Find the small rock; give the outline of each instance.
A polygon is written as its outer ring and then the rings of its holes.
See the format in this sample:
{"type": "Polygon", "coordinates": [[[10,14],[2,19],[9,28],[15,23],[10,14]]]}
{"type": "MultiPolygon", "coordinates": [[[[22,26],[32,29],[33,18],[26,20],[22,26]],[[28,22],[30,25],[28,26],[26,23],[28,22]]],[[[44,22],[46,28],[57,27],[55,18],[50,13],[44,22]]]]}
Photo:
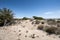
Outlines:
{"type": "Polygon", "coordinates": [[[21,35],[20,33],[19,36],[21,35]]]}
{"type": "Polygon", "coordinates": [[[21,32],[21,30],[18,31],[21,32]]]}
{"type": "Polygon", "coordinates": [[[25,32],[28,33],[28,31],[25,32]]]}
{"type": "Polygon", "coordinates": [[[34,33],[33,35],[30,36],[33,38],[35,38],[36,37],[34,33]]]}
{"type": "Polygon", "coordinates": [[[27,37],[27,35],[24,36],[27,37]]]}

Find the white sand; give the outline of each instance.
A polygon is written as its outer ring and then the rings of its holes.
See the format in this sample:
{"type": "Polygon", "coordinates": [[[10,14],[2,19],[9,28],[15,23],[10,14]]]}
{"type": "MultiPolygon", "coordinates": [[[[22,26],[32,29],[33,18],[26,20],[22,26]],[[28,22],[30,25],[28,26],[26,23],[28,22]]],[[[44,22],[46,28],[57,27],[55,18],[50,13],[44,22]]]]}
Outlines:
{"type": "Polygon", "coordinates": [[[32,25],[30,21],[28,20],[26,21],[21,21],[22,23],[21,24],[17,24],[13,26],[4,27],[0,27],[0,40],[60,40],[60,38],[58,36],[54,35],[49,35],[51,36],[47,35],[47,33],[41,30],[37,30],[36,27],[37,29],[37,25],[32,25]],[[32,35],[35,34],[35,38],[32,38],[31,35],[32,35]]]}

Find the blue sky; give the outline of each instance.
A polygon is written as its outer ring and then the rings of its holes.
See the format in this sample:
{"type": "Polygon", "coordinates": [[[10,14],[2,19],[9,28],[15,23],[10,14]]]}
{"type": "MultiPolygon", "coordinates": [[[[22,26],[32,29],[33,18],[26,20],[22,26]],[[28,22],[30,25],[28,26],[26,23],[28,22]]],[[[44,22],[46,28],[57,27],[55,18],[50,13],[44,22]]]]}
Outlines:
{"type": "Polygon", "coordinates": [[[60,18],[60,0],[0,0],[0,8],[10,8],[14,13],[15,17],[19,18],[23,17],[27,17],[38,16],[46,18],[60,18]]]}

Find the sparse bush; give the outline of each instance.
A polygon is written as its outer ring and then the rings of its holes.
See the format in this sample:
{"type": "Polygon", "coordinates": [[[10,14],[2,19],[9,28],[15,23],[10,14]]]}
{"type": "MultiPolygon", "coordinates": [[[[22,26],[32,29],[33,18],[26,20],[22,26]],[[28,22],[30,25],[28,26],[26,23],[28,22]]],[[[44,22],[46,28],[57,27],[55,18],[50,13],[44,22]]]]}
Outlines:
{"type": "Polygon", "coordinates": [[[34,21],[32,20],[34,19],[30,19],[30,22],[34,21]]]}
{"type": "Polygon", "coordinates": [[[43,31],[45,31],[51,26],[46,25],[45,27],[44,25],[43,31]]]}
{"type": "Polygon", "coordinates": [[[30,24],[34,24],[34,20],[33,22],[30,24]]]}
{"type": "Polygon", "coordinates": [[[28,20],[30,18],[24,17],[23,16],[22,20],[28,20]]]}
{"type": "Polygon", "coordinates": [[[57,23],[60,23],[60,21],[57,21],[57,23]]]}
{"type": "Polygon", "coordinates": [[[60,21],[58,19],[57,23],[57,27],[60,27],[60,21]]]}
{"type": "Polygon", "coordinates": [[[60,35],[60,28],[59,26],[55,32],[56,35],[60,35]]]}
{"type": "Polygon", "coordinates": [[[41,22],[37,20],[36,19],[35,24],[39,24],[41,22]]]}
{"type": "Polygon", "coordinates": [[[56,25],[58,23],[54,20],[56,19],[48,19],[47,22],[49,25],[56,25]]]}
{"type": "Polygon", "coordinates": [[[43,30],[44,26],[42,25],[40,25],[36,28],[39,30],[43,30]]]}
{"type": "Polygon", "coordinates": [[[47,29],[46,28],[46,32],[49,34],[55,34],[55,31],[58,29],[55,27],[51,27],[47,29]]]}
{"type": "Polygon", "coordinates": [[[45,18],[34,16],[33,17],[34,19],[39,20],[43,20],[45,18]]]}
{"type": "Polygon", "coordinates": [[[55,22],[55,19],[49,19],[47,20],[48,22],[51,21],[55,22]]]}

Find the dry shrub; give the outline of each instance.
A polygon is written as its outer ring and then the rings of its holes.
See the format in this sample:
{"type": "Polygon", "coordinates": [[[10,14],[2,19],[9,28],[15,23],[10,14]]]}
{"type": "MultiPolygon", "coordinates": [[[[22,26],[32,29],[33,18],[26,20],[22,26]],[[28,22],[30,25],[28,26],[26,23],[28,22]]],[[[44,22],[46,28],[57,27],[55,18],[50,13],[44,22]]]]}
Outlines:
{"type": "Polygon", "coordinates": [[[30,24],[34,24],[34,20],[33,22],[30,24]]]}
{"type": "Polygon", "coordinates": [[[37,20],[36,19],[35,24],[39,24],[40,22],[41,21],[37,20]]]}
{"type": "Polygon", "coordinates": [[[57,30],[55,32],[56,35],[60,35],[60,27],[57,27],[57,30]]]}
{"type": "Polygon", "coordinates": [[[47,26],[44,26],[43,30],[45,31],[51,26],[45,25],[47,26]]]}
{"type": "Polygon", "coordinates": [[[46,32],[49,34],[55,34],[55,31],[58,29],[55,27],[48,27],[50,28],[46,29],[46,32]]]}
{"type": "Polygon", "coordinates": [[[48,26],[39,25],[37,28],[39,30],[41,30],[47,32],[49,35],[52,34],[60,35],[60,27],[48,26]]]}
{"type": "Polygon", "coordinates": [[[40,25],[36,28],[39,30],[43,30],[44,25],[43,27],[43,25],[40,25]]]}
{"type": "Polygon", "coordinates": [[[57,22],[58,23],[60,23],[59,19],[57,22]]]}

